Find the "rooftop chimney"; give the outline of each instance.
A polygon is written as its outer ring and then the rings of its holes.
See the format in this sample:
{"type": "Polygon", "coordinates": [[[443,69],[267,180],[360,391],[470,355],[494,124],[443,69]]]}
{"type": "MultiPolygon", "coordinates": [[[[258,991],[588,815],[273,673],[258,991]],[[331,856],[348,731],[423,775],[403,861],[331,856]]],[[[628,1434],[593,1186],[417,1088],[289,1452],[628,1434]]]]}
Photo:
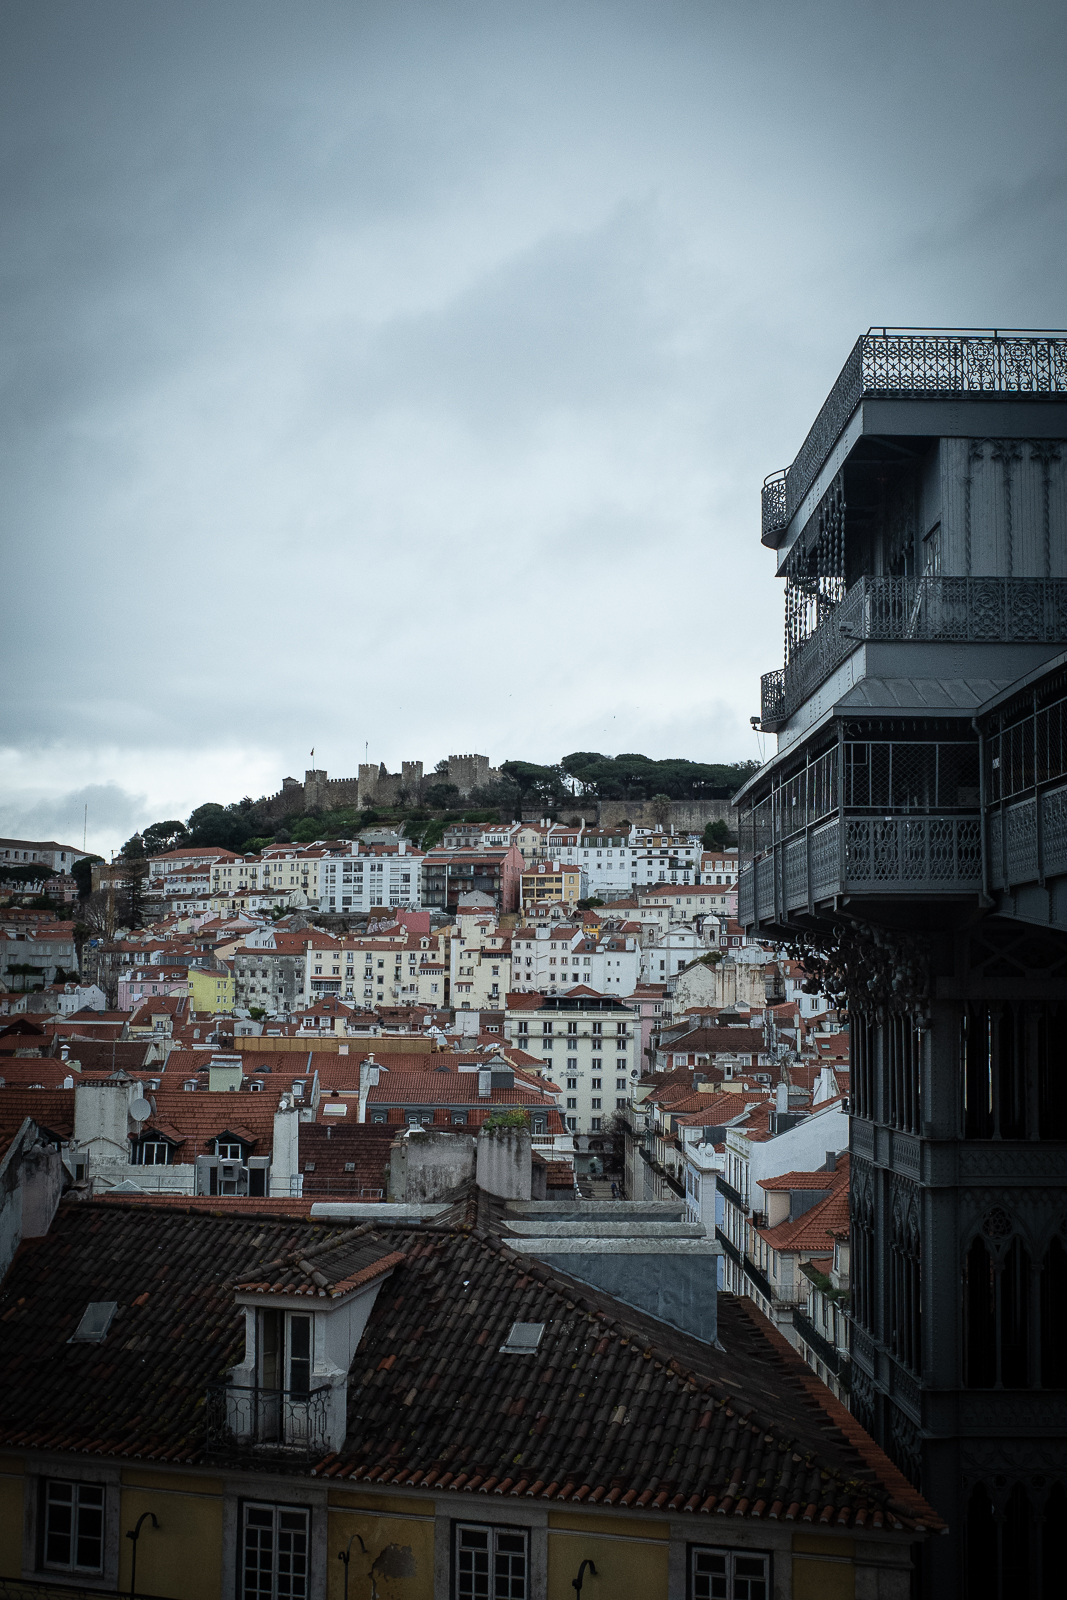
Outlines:
{"type": "Polygon", "coordinates": [[[836,1172],[837,1158],[835,1151],[826,1151],[825,1170],[829,1173],[836,1172]]]}
{"type": "Polygon", "coordinates": [[[776,1088],[775,1109],[777,1114],[784,1114],[788,1112],[788,1084],[784,1081],[780,1081],[776,1088]]]}

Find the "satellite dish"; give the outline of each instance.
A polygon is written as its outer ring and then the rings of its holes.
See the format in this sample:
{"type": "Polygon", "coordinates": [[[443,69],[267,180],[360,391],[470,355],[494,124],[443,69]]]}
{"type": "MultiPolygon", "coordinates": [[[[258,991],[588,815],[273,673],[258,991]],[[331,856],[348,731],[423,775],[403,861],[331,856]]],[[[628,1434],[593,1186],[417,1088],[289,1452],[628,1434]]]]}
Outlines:
{"type": "Polygon", "coordinates": [[[129,1115],[135,1122],[142,1123],[152,1115],[152,1104],[144,1097],[138,1097],[131,1102],[128,1109],[129,1115]]]}

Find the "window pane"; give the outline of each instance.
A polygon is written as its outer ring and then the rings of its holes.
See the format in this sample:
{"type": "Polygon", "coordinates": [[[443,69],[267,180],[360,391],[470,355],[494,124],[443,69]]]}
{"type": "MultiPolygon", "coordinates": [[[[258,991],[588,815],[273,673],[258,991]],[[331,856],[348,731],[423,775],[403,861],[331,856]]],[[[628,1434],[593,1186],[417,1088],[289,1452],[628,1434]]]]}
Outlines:
{"type": "Polygon", "coordinates": [[[69,1566],[71,1558],[71,1535],[73,1520],[73,1488],[70,1484],[50,1483],[48,1487],[48,1501],[46,1509],[45,1560],[48,1564],[69,1566]]]}

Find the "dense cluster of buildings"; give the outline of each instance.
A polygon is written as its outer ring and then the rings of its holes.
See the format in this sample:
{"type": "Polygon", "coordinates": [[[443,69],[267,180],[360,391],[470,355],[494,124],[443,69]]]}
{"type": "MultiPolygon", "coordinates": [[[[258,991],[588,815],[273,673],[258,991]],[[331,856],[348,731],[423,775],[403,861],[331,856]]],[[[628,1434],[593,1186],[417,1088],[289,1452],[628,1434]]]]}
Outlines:
{"type": "MultiPolygon", "coordinates": [[[[149,861],[142,925],[84,941],[56,913],[0,908],[0,1579],[59,1592],[316,1597],[349,1591],[452,1600],[633,1591],[662,1600],[765,1600],[810,1595],[1047,1600],[1061,1589],[1058,1531],[1067,1508],[1067,1208],[1062,976],[1067,964],[1067,340],[1046,335],[880,333],[860,339],[794,463],[764,485],[762,530],[786,580],[786,663],[763,680],[762,724],[779,748],[737,796],[738,850],[665,828],[564,819],[452,826],[432,850],[385,831],[307,846],[172,851],[149,861]]],[[[323,772],[283,785],[279,811],[340,796],[323,772]]],[[[399,776],[361,768],[358,791],[388,796],[423,780],[411,762],[399,776]]],[[[486,757],[452,758],[467,787],[491,774],[486,757]]]]}

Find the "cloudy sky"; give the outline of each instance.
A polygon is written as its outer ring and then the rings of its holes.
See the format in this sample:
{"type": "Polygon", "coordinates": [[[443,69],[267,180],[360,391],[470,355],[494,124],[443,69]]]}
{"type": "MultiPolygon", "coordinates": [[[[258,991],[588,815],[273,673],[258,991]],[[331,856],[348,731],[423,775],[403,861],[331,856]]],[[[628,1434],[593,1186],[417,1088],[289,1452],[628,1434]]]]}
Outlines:
{"type": "Polygon", "coordinates": [[[0,739],[0,832],[79,841],[87,804],[89,845],[107,851],[146,821],[273,790],[310,761],[344,777],[363,759],[436,761],[454,750],[547,761],[576,748],[711,760],[753,757],[759,674],[781,661],[780,589],[757,533],[761,479],[790,460],[856,336],[870,324],[1062,326],[1065,248],[1064,6],[928,0],[613,0],[384,0],[1,0],[0,119],[2,134],[4,677],[0,739]]]}

